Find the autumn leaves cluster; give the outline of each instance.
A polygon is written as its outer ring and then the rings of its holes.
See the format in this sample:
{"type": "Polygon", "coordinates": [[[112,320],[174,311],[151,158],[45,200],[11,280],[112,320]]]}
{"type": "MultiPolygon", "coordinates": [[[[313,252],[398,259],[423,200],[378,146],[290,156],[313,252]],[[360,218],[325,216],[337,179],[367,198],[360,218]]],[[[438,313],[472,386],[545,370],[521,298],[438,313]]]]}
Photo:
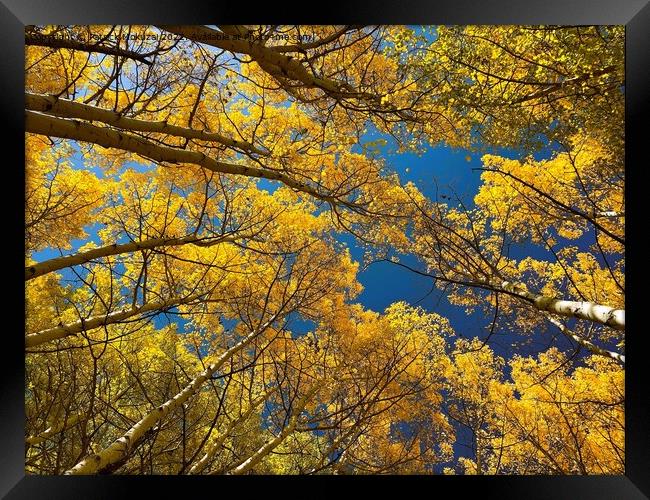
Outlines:
{"type": "Polygon", "coordinates": [[[164,26],[51,26],[26,28],[26,472],[37,474],[290,474],[460,473],[465,474],[616,474],[624,472],[624,301],[623,30],[615,27],[540,27],[164,26]],[[377,313],[358,304],[360,267],[376,259],[401,263],[404,254],[416,258],[412,271],[427,276],[448,301],[485,317],[480,338],[454,329],[442,315],[400,301],[377,313]],[[482,152],[481,185],[475,196],[428,197],[415,184],[402,182],[375,138],[384,138],[398,152],[424,152],[440,143],[482,152]],[[365,249],[365,262],[357,262],[342,242],[343,234],[365,249]],[[512,344],[494,348],[496,335],[512,344]]]}

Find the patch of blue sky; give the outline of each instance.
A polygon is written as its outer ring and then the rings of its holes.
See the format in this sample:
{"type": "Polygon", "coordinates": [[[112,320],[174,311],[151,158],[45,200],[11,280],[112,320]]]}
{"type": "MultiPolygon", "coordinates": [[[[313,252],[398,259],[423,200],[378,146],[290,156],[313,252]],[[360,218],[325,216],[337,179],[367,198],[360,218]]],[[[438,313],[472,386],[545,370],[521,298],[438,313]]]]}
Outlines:
{"type": "Polygon", "coordinates": [[[280,182],[267,179],[263,178],[258,178],[256,186],[261,190],[271,193],[275,192],[282,184],[280,182]]]}
{"type": "MultiPolygon", "coordinates": [[[[460,201],[468,209],[475,208],[474,199],[482,183],[480,173],[482,155],[486,153],[495,154],[511,159],[523,160],[531,153],[522,149],[502,148],[486,148],[481,152],[442,145],[430,148],[422,154],[397,152],[397,145],[392,137],[378,133],[375,128],[369,126],[369,131],[363,135],[359,145],[353,148],[360,153],[368,143],[374,143],[374,151],[385,161],[387,171],[397,173],[401,182],[413,182],[424,195],[456,207],[460,207],[460,201]]],[[[449,302],[445,290],[435,286],[432,278],[419,275],[389,262],[377,262],[360,269],[358,278],[364,289],[357,299],[366,308],[380,312],[394,302],[403,301],[413,306],[419,306],[428,311],[437,313],[447,318],[455,332],[459,337],[486,339],[490,332],[494,311],[486,312],[478,308],[468,311],[449,302]]],[[[516,352],[523,355],[533,355],[553,345],[567,352],[572,352],[575,346],[557,331],[550,327],[531,334],[506,333],[496,328],[489,338],[489,345],[496,354],[508,359],[516,352]]],[[[529,240],[512,243],[507,247],[508,257],[519,260],[526,257],[555,262],[555,258],[550,250],[529,240]]],[[[545,145],[531,155],[538,161],[551,158],[561,150],[559,144],[550,142],[542,134],[537,139],[545,145]]],[[[352,235],[340,234],[336,238],[345,244],[356,261],[362,262],[364,250],[352,235]]],[[[593,243],[593,233],[586,232],[583,237],[573,241],[559,239],[562,245],[576,246],[583,252],[593,243]]],[[[400,262],[415,269],[426,272],[424,265],[411,255],[400,255],[400,262]]],[[[579,358],[587,354],[583,349],[579,358]]]]}
{"type": "MultiPolygon", "coordinates": [[[[175,326],[177,332],[181,334],[189,333],[192,329],[189,317],[178,313],[178,308],[174,307],[165,312],[153,316],[151,320],[154,328],[161,329],[173,325],[175,326]]],[[[201,354],[205,355],[206,351],[201,354]]]]}
{"type": "Polygon", "coordinates": [[[302,315],[297,312],[292,312],[285,319],[287,328],[291,333],[294,338],[301,337],[305,335],[310,332],[313,332],[317,324],[312,320],[302,315]]]}
{"type": "Polygon", "coordinates": [[[95,242],[98,246],[100,243],[98,232],[102,227],[100,223],[94,223],[84,228],[85,231],[88,236],[82,239],[74,239],[70,241],[71,248],[66,250],[60,250],[48,247],[42,250],[37,251],[32,254],[31,258],[37,262],[41,262],[50,259],[62,256],[76,253],[81,247],[91,242],[95,242]]]}
{"type": "MultiPolygon", "coordinates": [[[[87,236],[81,239],[74,239],[70,241],[71,249],[61,250],[51,248],[47,248],[33,253],[31,257],[37,262],[41,262],[50,259],[62,256],[76,253],[83,246],[92,242],[100,247],[101,243],[98,232],[103,227],[99,222],[95,222],[83,228],[87,236]]],[[[103,167],[91,164],[84,158],[83,152],[76,141],[68,141],[74,150],[70,158],[72,168],[81,171],[87,171],[91,173],[101,180],[108,180],[108,175],[103,167]]],[[[150,171],[153,167],[151,163],[137,162],[127,162],[119,172],[130,169],[143,173],[150,171]]],[[[126,243],[129,241],[127,235],[121,235],[115,243],[126,243]]],[[[71,272],[68,268],[61,271],[64,275],[71,272]]],[[[119,174],[114,175],[116,178],[119,174]]]]}
{"type": "MultiPolygon", "coordinates": [[[[438,33],[436,27],[431,25],[406,25],[406,27],[412,30],[415,36],[422,37],[425,42],[432,43],[436,41],[438,33]]],[[[385,39],[381,39],[379,46],[379,50],[382,51],[386,49],[390,43],[385,39]]]]}
{"type": "Polygon", "coordinates": [[[480,175],[471,169],[481,166],[480,159],[477,154],[467,149],[453,148],[443,145],[430,148],[422,154],[411,152],[398,152],[398,145],[395,139],[389,135],[380,133],[372,124],[366,133],[362,136],[359,144],[353,147],[354,152],[362,152],[369,143],[373,145],[372,149],[376,155],[384,160],[387,172],[397,173],[402,183],[411,182],[416,185],[421,192],[431,198],[436,199],[440,195],[451,196],[457,193],[476,193],[480,184],[480,175]]]}

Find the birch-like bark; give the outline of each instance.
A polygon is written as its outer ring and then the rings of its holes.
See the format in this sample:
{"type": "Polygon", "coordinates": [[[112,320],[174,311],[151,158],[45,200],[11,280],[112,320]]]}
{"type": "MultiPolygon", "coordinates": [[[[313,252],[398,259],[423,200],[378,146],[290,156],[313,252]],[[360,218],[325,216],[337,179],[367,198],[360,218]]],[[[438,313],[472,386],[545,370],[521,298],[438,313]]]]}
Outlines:
{"type": "Polygon", "coordinates": [[[319,88],[330,94],[339,95],[347,88],[345,83],[318,77],[308,71],[297,59],[285,55],[271,48],[263,45],[243,36],[239,38],[228,35],[204,26],[165,25],[158,28],[172,33],[180,35],[192,41],[226,50],[230,52],[248,55],[258,63],[260,67],[272,75],[299,81],[306,87],[319,88]]]}
{"type": "Polygon", "coordinates": [[[78,333],[107,325],[116,323],[150,311],[160,310],[189,303],[205,295],[205,293],[198,293],[182,298],[173,298],[165,301],[148,303],[138,307],[121,310],[106,314],[95,316],[66,325],[62,325],[52,328],[25,335],[25,342],[26,348],[31,348],[47,342],[78,334],[78,333]]]}
{"type": "Polygon", "coordinates": [[[62,423],[56,426],[54,424],[41,433],[37,435],[26,438],[26,444],[31,446],[39,444],[47,439],[52,436],[70,428],[74,426],[80,420],[81,416],[79,415],[74,415],[64,423],[62,423]]]}
{"type": "Polygon", "coordinates": [[[616,211],[610,210],[607,210],[603,211],[593,211],[591,212],[591,216],[595,218],[598,217],[609,218],[613,218],[624,217],[624,215],[616,211]]]}
{"type": "Polygon", "coordinates": [[[562,300],[551,297],[529,292],[515,283],[505,281],[501,283],[493,283],[492,287],[496,289],[501,289],[506,291],[511,294],[522,298],[536,307],[538,310],[548,312],[562,316],[583,319],[606,325],[617,330],[625,330],[625,310],[611,307],[587,301],[574,301],[562,300]]]}
{"type": "Polygon", "coordinates": [[[549,315],[548,320],[554,325],[567,337],[573,340],[583,347],[584,347],[594,354],[610,358],[625,366],[625,356],[619,353],[601,348],[587,340],[577,335],[555,318],[549,315]]]}
{"type": "Polygon", "coordinates": [[[73,266],[83,264],[98,258],[143,250],[169,246],[178,246],[191,243],[200,246],[211,246],[220,243],[237,240],[232,236],[219,236],[212,238],[199,237],[195,235],[189,235],[181,238],[157,238],[121,244],[113,244],[79,253],[72,255],[59,257],[35,264],[25,268],[25,280],[27,281],[54,271],[73,266]]]}
{"type": "Polygon", "coordinates": [[[258,406],[266,400],[270,395],[278,390],[280,386],[276,386],[271,389],[252,401],[249,408],[237,418],[232,420],[228,425],[224,432],[220,434],[210,443],[206,452],[190,469],[187,474],[199,474],[205,469],[209,462],[214,456],[216,452],[220,450],[222,445],[226,439],[230,436],[232,431],[241,423],[248,419],[258,406]]]}
{"type": "Polygon", "coordinates": [[[212,46],[238,54],[245,54],[249,56],[266,72],[275,78],[290,94],[295,86],[286,84],[287,80],[300,82],[306,88],[319,88],[328,96],[337,100],[354,99],[365,101],[373,112],[394,114],[407,121],[422,121],[422,118],[404,108],[399,108],[393,105],[383,103],[379,95],[353,87],[348,82],[334,80],[318,76],[308,69],[298,58],[286,55],[282,52],[295,46],[288,46],[268,47],[261,43],[254,41],[255,34],[243,26],[218,26],[223,31],[217,31],[206,26],[160,25],[159,29],[183,36],[189,40],[199,43],[212,46]]]}
{"type": "Polygon", "coordinates": [[[268,152],[264,151],[245,141],[236,140],[220,134],[171,125],[164,121],[149,121],[125,117],[119,113],[109,110],[48,95],[42,95],[30,93],[25,93],[25,101],[27,109],[68,118],[76,118],[89,121],[96,121],[132,131],[150,132],[161,133],[189,139],[195,139],[208,142],[217,142],[224,145],[268,157],[268,152]]]}
{"type": "Polygon", "coordinates": [[[240,475],[245,473],[256,465],[266,456],[286,439],[294,430],[298,422],[300,414],[308,402],[310,397],[316,392],[317,387],[314,386],[296,403],[288,423],[278,435],[273,439],[267,442],[252,455],[240,464],[226,474],[232,475],[240,475]]]}
{"type": "Polygon", "coordinates": [[[137,422],[122,436],[101,451],[86,458],[64,473],[66,475],[82,475],[95,474],[122,460],[132,452],[132,445],[138,442],[145,432],[152,428],[162,419],[178,408],[194,395],[199,389],[225,362],[251,342],[258,334],[269,326],[275,318],[275,316],[261,328],[250,333],[236,344],[225,352],[214,362],[198,375],[181,391],[172,398],[145,416],[137,422]]]}
{"type": "Polygon", "coordinates": [[[158,162],[181,163],[193,164],[214,172],[260,178],[281,182],[290,187],[308,194],[322,200],[334,203],[346,203],[329,196],[302,182],[296,180],[279,171],[217,161],[207,156],[203,153],[159,145],[145,139],[105,127],[99,127],[76,120],[58,118],[32,111],[25,110],[25,128],[26,132],[48,136],[93,143],[106,148],[114,148],[134,153],[158,162]]]}

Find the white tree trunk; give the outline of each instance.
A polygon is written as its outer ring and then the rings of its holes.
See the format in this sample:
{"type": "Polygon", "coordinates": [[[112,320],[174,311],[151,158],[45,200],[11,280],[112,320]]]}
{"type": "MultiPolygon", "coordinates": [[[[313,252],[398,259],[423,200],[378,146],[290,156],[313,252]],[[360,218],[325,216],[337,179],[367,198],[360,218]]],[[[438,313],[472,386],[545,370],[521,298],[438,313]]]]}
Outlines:
{"type": "Polygon", "coordinates": [[[319,191],[313,187],[294,179],[278,169],[263,168],[217,161],[200,152],[187,150],[160,145],[137,136],[106,127],[99,127],[76,120],[63,119],[27,110],[25,114],[25,128],[26,132],[96,144],[106,148],[113,148],[134,153],[159,162],[180,163],[193,164],[214,172],[260,178],[282,182],[289,187],[306,193],[325,201],[345,203],[319,191]]]}
{"type": "Polygon", "coordinates": [[[217,237],[208,239],[198,237],[195,235],[190,235],[180,238],[158,238],[132,242],[123,244],[113,244],[67,256],[59,257],[29,266],[25,270],[25,281],[29,280],[57,270],[82,264],[98,258],[149,249],[168,246],[178,246],[190,243],[201,246],[208,246],[229,241],[235,241],[236,238],[229,236],[217,237]]]}
{"type": "MultiPolygon", "coordinates": [[[[180,35],[190,40],[222,49],[235,53],[246,54],[256,61],[262,69],[271,74],[285,79],[289,78],[296,81],[300,81],[303,85],[309,88],[319,88],[331,95],[336,96],[345,90],[345,82],[339,82],[325,78],[318,77],[308,71],[298,59],[288,56],[254,41],[250,39],[238,38],[231,36],[216,37],[220,32],[204,26],[163,25],[159,28],[180,35]]],[[[364,96],[362,92],[354,91],[359,96],[364,96]]]]}
{"type": "Polygon", "coordinates": [[[252,332],[241,340],[235,345],[222,354],[219,358],[198,375],[181,391],[165,403],[149,413],[135,424],[123,435],[103,450],[84,459],[67,471],[64,475],[75,475],[94,474],[109,466],[122,460],[132,452],[132,443],[137,443],[142,436],[162,419],[173,411],[178,408],[197,392],[204,382],[210,378],[224,363],[248,344],[262,331],[269,327],[276,315],[261,328],[252,332]]]}
{"type": "Polygon", "coordinates": [[[252,401],[249,408],[237,418],[231,421],[224,432],[222,433],[211,442],[208,447],[205,454],[189,469],[188,474],[198,474],[202,472],[217,451],[219,451],[224,441],[230,436],[232,431],[241,423],[248,419],[255,409],[269,397],[273,393],[279,389],[279,386],[276,386],[271,389],[252,401]]]}
{"type": "Polygon", "coordinates": [[[56,425],[52,425],[40,434],[26,438],[26,444],[31,445],[35,445],[39,444],[47,439],[52,436],[59,433],[72,427],[81,419],[81,415],[74,415],[62,424],[56,425]]]}
{"type": "Polygon", "coordinates": [[[266,443],[252,455],[226,474],[233,475],[240,475],[245,473],[256,465],[266,456],[286,439],[294,430],[298,422],[300,414],[306,405],[312,395],[316,392],[317,387],[315,384],[300,400],[296,402],[296,405],[292,411],[288,424],[283,428],[279,435],[266,443]]]}
{"type": "Polygon", "coordinates": [[[583,319],[606,325],[618,330],[625,330],[625,310],[611,307],[586,301],[576,301],[560,300],[555,298],[528,292],[522,287],[512,282],[505,281],[495,286],[524,299],[535,306],[538,310],[548,312],[562,316],[583,319]]]}
{"type": "Polygon", "coordinates": [[[580,345],[588,349],[592,353],[610,358],[624,365],[625,363],[625,356],[621,354],[601,348],[587,340],[580,337],[567,328],[566,326],[556,319],[549,315],[548,317],[549,321],[559,329],[564,335],[578,343],[580,345]]]}
{"type": "Polygon", "coordinates": [[[25,93],[26,109],[71,118],[77,118],[89,121],[97,121],[132,131],[155,132],[191,139],[195,139],[207,142],[218,142],[224,145],[264,156],[269,155],[248,142],[232,139],[221,134],[192,129],[171,125],[164,121],[147,121],[125,117],[114,111],[55,97],[54,96],[25,93]]]}
{"type": "Polygon", "coordinates": [[[189,303],[205,295],[205,293],[197,293],[184,298],[173,298],[166,301],[149,303],[139,307],[121,310],[80,320],[74,323],[63,325],[33,333],[25,335],[25,342],[26,348],[31,348],[50,341],[63,338],[106,325],[120,322],[143,313],[176,306],[189,303]]]}

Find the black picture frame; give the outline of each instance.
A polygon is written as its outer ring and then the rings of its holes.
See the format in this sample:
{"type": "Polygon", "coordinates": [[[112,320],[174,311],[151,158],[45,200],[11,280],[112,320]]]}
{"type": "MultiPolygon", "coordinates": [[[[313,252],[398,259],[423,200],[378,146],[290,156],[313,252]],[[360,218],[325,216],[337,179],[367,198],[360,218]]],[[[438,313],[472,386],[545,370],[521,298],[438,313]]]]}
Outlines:
{"type": "Polygon", "coordinates": [[[121,0],[0,0],[0,96],[5,143],[2,157],[4,189],[0,198],[7,205],[2,212],[4,257],[3,275],[6,300],[0,370],[0,495],[10,498],[128,498],[141,488],[163,491],[182,488],[186,495],[199,494],[195,487],[220,497],[232,487],[248,496],[255,489],[265,496],[279,490],[283,496],[306,498],[321,496],[330,498],[358,486],[368,495],[368,489],[399,488],[396,494],[445,494],[443,488],[464,496],[465,488],[476,488],[481,498],[572,499],[638,499],[650,497],[650,455],[648,391],[642,380],[646,359],[642,343],[647,330],[642,327],[635,296],[642,293],[643,248],[639,237],[644,226],[642,199],[643,148],[648,141],[643,132],[650,100],[650,0],[446,0],[442,1],[412,0],[391,3],[385,0],[318,3],[312,6],[296,2],[272,2],[264,3],[149,0],[136,2],[121,0]],[[626,26],[626,197],[630,245],[626,253],[628,296],[626,359],[626,475],[622,476],[544,476],[322,477],[275,477],[215,478],[96,476],[90,477],[24,476],[24,346],[20,332],[24,325],[24,296],[22,292],[24,256],[23,208],[24,204],[24,26],[46,24],[208,24],[227,23],[339,24],[343,23],[384,24],[555,24],[572,25],[617,24],[626,26]]]}

